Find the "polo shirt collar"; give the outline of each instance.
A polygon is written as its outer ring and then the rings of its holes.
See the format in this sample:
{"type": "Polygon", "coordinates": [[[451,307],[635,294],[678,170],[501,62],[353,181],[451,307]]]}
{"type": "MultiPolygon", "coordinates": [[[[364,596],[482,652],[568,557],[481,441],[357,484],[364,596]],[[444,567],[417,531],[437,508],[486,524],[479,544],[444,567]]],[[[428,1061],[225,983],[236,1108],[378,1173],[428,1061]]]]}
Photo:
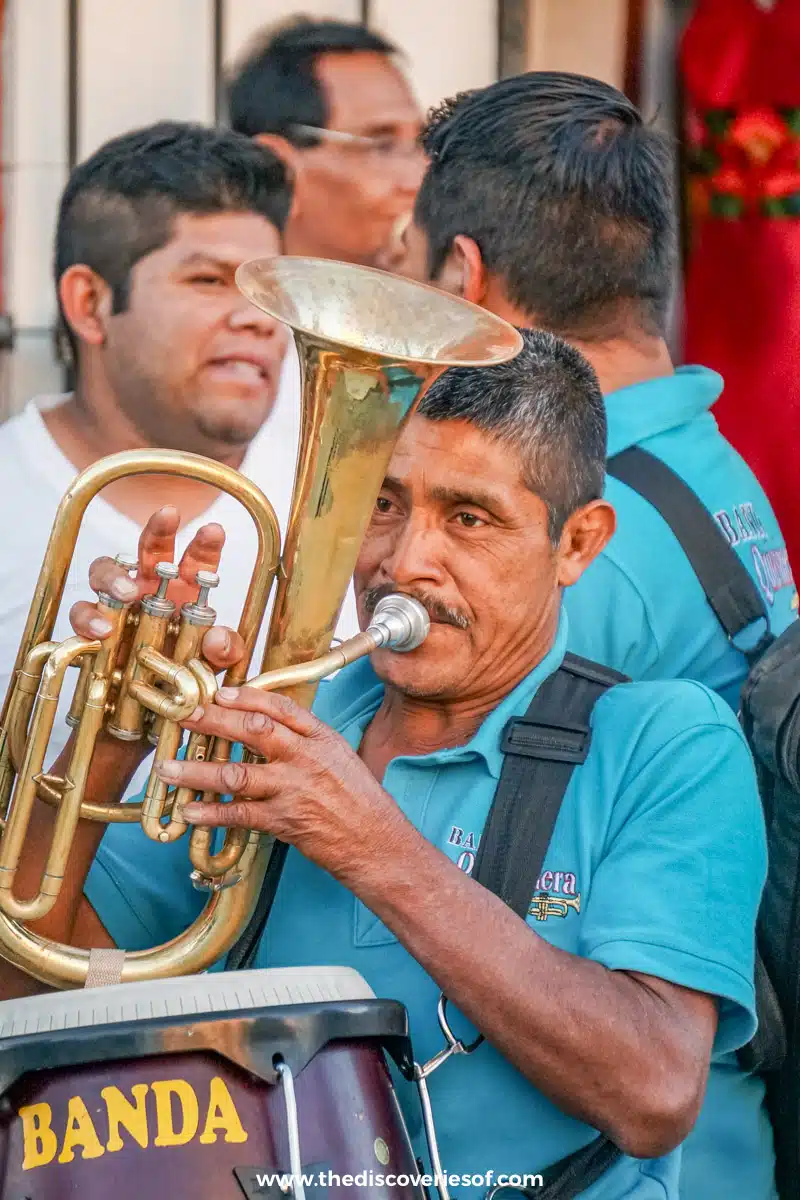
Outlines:
{"type": "MultiPolygon", "coordinates": [[[[394,760],[434,766],[480,758],[493,778],[499,779],[505,757],[500,747],[504,730],[510,718],[524,714],[541,684],[558,669],[566,653],[568,636],[568,617],[562,604],[555,640],[549,651],[541,661],[501,702],[485,719],[470,741],[462,746],[444,749],[424,755],[402,757],[394,760]]],[[[350,674],[348,692],[357,687],[357,694],[351,702],[339,710],[334,727],[356,750],[368,724],[378,710],[385,689],[366,658],[346,669],[350,674]]]]}
{"type": "Polygon", "coordinates": [[[605,398],[608,427],[608,453],[609,457],[635,444],[684,424],[708,411],[720,396],[725,382],[719,374],[706,368],[697,366],[685,366],[677,369],[670,375],[632,385],[607,394],[605,398]]]}

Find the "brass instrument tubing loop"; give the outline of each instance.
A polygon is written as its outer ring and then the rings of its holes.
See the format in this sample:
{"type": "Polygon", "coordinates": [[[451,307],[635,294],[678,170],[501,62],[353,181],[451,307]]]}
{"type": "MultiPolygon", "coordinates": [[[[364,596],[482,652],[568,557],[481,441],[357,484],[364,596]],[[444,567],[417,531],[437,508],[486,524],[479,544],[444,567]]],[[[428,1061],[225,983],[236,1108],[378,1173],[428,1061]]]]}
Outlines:
{"type": "MultiPolygon", "coordinates": [[[[199,654],[203,633],[214,617],[206,598],[217,577],[205,577],[198,602],[182,607],[175,652],[165,655],[166,633],[174,628],[165,586],[135,614],[119,607],[113,636],[101,643],[72,638],[56,645],[51,640],[84,514],[93,497],[112,482],[133,475],[185,476],[228,493],[248,510],[256,529],[258,550],[238,628],[246,653],[224,676],[225,686],[244,685],[275,580],[277,584],[260,672],[250,684],[284,693],[306,708],[312,704],[318,679],[384,643],[365,631],[332,651],[330,645],[374,504],[399,435],[428,387],[447,367],[488,365],[512,359],[522,348],[521,335],[503,320],[441,291],[368,268],[286,255],[243,264],[235,275],[240,291],[258,308],[292,330],[301,368],[301,429],[291,509],[283,544],[273,506],[257,487],[232,467],[183,451],[135,450],[104,458],[79,474],[59,505],[0,717],[0,956],[48,986],[63,988],[85,985],[91,952],[47,939],[25,924],[48,913],[58,894],[79,819],[107,822],[140,821],[148,837],[169,842],[186,831],[182,808],[195,797],[190,788],[166,789],[152,772],[143,804],[87,803],[83,799],[96,740],[102,729],[115,737],[156,740],[156,761],[175,756],[181,740],[181,724],[198,704],[212,700],[218,681],[199,654]],[[53,834],[37,895],[21,901],[12,890],[37,795],[56,806],[53,834]],[[74,742],[65,779],[45,772],[45,755],[68,663],[81,664],[70,711],[74,742]],[[124,663],[114,660],[131,641],[124,663]]],[[[122,983],[202,972],[230,949],[253,915],[275,838],[248,829],[229,829],[217,854],[211,854],[213,830],[195,826],[188,839],[194,882],[210,892],[203,911],[185,931],[164,945],[123,954],[122,983]]],[[[191,734],[186,749],[190,758],[227,762],[232,748],[226,740],[191,734]]]]}

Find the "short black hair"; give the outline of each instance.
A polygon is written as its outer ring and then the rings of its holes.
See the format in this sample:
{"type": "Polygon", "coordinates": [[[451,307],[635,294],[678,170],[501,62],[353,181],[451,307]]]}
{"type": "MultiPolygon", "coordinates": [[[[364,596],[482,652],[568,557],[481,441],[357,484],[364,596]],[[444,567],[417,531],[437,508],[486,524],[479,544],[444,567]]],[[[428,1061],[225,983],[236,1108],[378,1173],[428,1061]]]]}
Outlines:
{"type": "Polygon", "coordinates": [[[297,124],[325,128],[329,118],[324,90],[314,73],[315,62],[323,54],[369,52],[392,56],[399,53],[394,45],[362,24],[327,20],[315,20],[300,16],[262,33],[239,65],[228,87],[228,118],[232,129],[251,138],[263,133],[279,134],[297,146],[311,146],[320,140],[296,131],[297,124]]]}
{"type": "Polygon", "coordinates": [[[455,237],[460,233],[476,240],[488,269],[501,277],[510,300],[543,327],[562,335],[596,339],[618,335],[633,323],[650,332],[662,334],[666,324],[677,251],[673,155],[669,138],[644,122],[638,110],[619,90],[597,79],[561,72],[529,72],[453,98],[431,114],[422,140],[431,161],[416,201],[415,220],[428,237],[430,277],[436,278],[455,237]]]}
{"type": "Polygon", "coordinates": [[[545,503],[548,513],[548,530],[552,545],[557,545],[566,521],[575,510],[603,496],[607,445],[607,423],[603,396],[593,368],[575,348],[546,331],[520,330],[525,346],[516,358],[489,368],[451,368],[437,379],[421,401],[417,414],[433,421],[466,420],[496,439],[509,443],[520,456],[526,485],[545,503]]]}
{"type": "MultiPolygon", "coordinates": [[[[56,285],[69,266],[83,263],[100,275],[112,290],[115,313],[126,309],[131,269],[139,260],[168,243],[177,214],[199,215],[233,211],[261,214],[282,232],[290,207],[291,189],[281,160],[234,132],[188,123],[166,121],[126,133],[107,142],[73,170],[60,200],[56,231],[54,270],[56,285]]],[[[75,351],[75,341],[62,316],[62,327],[75,351]]]]}

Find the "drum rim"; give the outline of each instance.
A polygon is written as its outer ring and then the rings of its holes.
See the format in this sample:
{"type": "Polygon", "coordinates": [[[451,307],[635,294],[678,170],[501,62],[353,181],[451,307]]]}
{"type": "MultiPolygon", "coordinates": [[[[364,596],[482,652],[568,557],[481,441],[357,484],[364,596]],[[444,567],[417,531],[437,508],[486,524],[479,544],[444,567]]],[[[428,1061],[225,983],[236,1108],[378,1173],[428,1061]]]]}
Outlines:
{"type": "Polygon", "coordinates": [[[0,1097],[24,1076],[105,1062],[197,1053],[213,1053],[270,1085],[278,1082],[275,1060],[284,1061],[296,1077],[323,1048],[337,1041],[369,1041],[385,1049],[405,1078],[413,1080],[413,1062],[407,1010],[400,1001],[377,999],[348,1001],[324,1001],[305,1004],[235,1009],[183,1016],[169,1015],[0,1038],[0,1097]],[[233,1020],[242,1024],[237,1039],[221,1036],[233,1020]],[[175,1030],[185,1030],[184,1045],[176,1045],[175,1030]]]}

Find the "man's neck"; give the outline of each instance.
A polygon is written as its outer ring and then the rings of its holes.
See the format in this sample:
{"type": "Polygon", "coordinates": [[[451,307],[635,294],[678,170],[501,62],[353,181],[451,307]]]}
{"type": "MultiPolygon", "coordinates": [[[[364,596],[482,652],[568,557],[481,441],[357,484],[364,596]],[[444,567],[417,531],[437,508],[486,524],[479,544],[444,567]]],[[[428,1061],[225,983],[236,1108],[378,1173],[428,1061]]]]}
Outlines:
{"type": "MultiPolygon", "coordinates": [[[[65,402],[42,413],[43,422],[61,452],[78,472],[105,457],[119,452],[155,447],[121,411],[114,401],[80,386],[65,402]]],[[[180,512],[182,525],[189,523],[207,511],[219,494],[217,489],[183,476],[128,476],[103,489],[103,498],[121,513],[139,524],[144,524],[155,509],[172,504],[180,512]]],[[[244,451],[238,448],[219,460],[238,469],[244,457],[244,451]]]]}
{"type": "Polygon", "coordinates": [[[568,339],[572,345],[582,353],[596,372],[602,392],[606,395],[626,387],[674,374],[674,368],[668,348],[663,339],[642,334],[603,342],[586,342],[573,338],[568,339]]]}
{"type": "Polygon", "coordinates": [[[323,239],[317,238],[315,229],[305,228],[290,221],[285,228],[283,238],[283,253],[287,255],[314,258],[352,263],[356,265],[377,266],[377,255],[354,257],[351,252],[343,250],[323,239]]]}
{"type": "MultiPolygon", "coordinates": [[[[595,370],[603,393],[607,394],[632,385],[673,374],[674,368],[666,342],[659,336],[648,333],[637,327],[632,319],[624,335],[594,340],[586,340],[565,334],[563,338],[581,352],[595,370]]],[[[481,302],[491,311],[520,328],[538,328],[536,317],[518,308],[508,300],[499,283],[494,283],[481,302]]]]}

